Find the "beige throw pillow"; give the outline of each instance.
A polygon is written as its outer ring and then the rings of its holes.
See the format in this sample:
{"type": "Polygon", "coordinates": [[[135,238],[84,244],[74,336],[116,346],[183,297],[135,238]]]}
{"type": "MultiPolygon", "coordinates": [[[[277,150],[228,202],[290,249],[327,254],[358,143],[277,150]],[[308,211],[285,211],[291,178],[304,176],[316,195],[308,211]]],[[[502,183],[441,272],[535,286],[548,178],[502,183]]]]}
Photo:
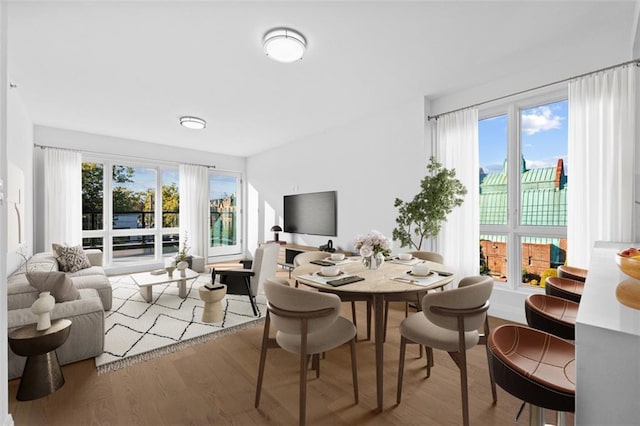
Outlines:
{"type": "Polygon", "coordinates": [[[53,271],[51,272],[28,272],[26,275],[30,285],[36,288],[41,292],[45,291],[49,291],[57,303],[75,300],[79,298],[79,293],[72,281],[65,273],[57,271],[53,271]]]}
{"type": "Polygon", "coordinates": [[[66,272],[75,272],[92,266],[81,245],[71,247],[53,243],[52,246],[54,253],[56,254],[59,265],[61,271],[66,272]]]}

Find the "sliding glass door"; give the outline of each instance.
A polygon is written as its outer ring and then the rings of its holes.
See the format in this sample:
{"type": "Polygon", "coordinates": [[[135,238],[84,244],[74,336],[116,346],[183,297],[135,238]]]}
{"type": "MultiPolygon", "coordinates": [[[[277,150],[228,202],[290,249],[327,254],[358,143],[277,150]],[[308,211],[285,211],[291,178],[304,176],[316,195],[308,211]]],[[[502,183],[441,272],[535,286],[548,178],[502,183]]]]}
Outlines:
{"type": "Polygon", "coordinates": [[[210,169],[209,176],[209,256],[219,256],[241,254],[241,207],[240,202],[241,198],[241,177],[239,173],[223,172],[210,169]]]}

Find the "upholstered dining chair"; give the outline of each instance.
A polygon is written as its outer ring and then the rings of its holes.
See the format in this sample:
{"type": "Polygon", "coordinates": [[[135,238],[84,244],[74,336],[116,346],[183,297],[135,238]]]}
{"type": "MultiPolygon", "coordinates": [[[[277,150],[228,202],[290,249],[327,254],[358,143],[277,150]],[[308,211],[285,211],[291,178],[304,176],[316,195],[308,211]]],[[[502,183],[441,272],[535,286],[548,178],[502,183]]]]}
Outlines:
{"type": "Polygon", "coordinates": [[[257,293],[264,281],[275,276],[277,265],[277,261],[279,250],[279,244],[265,244],[256,249],[255,255],[250,269],[218,270],[212,267],[212,282],[216,282],[216,280],[227,285],[227,294],[233,294],[248,295],[255,317],[260,315],[256,300],[257,293]]]}
{"type": "MultiPolygon", "coordinates": [[[[350,347],[352,368],[352,377],[355,403],[359,403],[355,345],[356,329],[352,323],[339,315],[341,302],[340,298],[334,294],[315,292],[289,286],[288,281],[281,279],[271,279],[264,282],[264,289],[267,300],[267,315],[265,321],[260,358],[255,403],[255,408],[259,406],[267,349],[278,346],[287,351],[299,355],[300,384],[299,397],[299,424],[306,424],[306,398],[307,366],[312,355],[317,362],[318,355],[347,343],[350,347]],[[277,331],[274,339],[270,337],[270,327],[272,323],[277,331]]],[[[316,375],[319,376],[319,362],[316,366],[316,375]]]]}
{"type": "MultiPolygon", "coordinates": [[[[363,296],[343,294],[342,301],[351,303],[352,316],[352,320],[357,329],[356,301],[367,301],[367,339],[370,339],[371,333],[371,321],[372,303],[370,298],[363,298],[363,296]]],[[[330,256],[330,253],[321,251],[307,251],[294,256],[293,263],[295,267],[301,266],[309,263],[315,260],[323,260],[330,256]]],[[[295,282],[295,287],[299,286],[297,279],[295,282]]]]}
{"type": "MultiPolygon", "coordinates": [[[[456,289],[427,293],[422,300],[422,311],[411,315],[402,321],[400,328],[401,337],[397,394],[397,403],[401,402],[404,363],[407,343],[417,343],[427,348],[427,378],[430,374],[431,362],[431,349],[439,349],[447,351],[458,367],[460,374],[463,421],[464,425],[469,425],[467,374],[466,351],[479,343],[484,344],[489,333],[489,327],[486,313],[489,307],[489,300],[493,287],[493,278],[486,276],[463,277],[456,289]],[[477,332],[480,327],[484,327],[483,334],[477,332]]],[[[490,368],[489,371],[493,400],[497,400],[496,388],[490,368]]]]}

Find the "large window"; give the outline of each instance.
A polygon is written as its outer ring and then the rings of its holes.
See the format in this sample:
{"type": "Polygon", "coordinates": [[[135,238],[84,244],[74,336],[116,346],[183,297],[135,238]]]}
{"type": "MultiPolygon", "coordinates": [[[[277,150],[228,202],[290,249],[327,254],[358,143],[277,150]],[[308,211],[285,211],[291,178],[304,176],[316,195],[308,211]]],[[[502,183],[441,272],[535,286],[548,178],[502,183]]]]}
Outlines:
{"type": "Polygon", "coordinates": [[[567,106],[566,93],[552,95],[481,112],[479,124],[480,193],[480,268],[482,273],[488,274],[514,288],[520,285],[539,285],[546,271],[563,263],[566,255],[566,235],[568,175],[567,142],[567,106]]]}
{"type": "Polygon", "coordinates": [[[83,223],[83,247],[103,248],[108,264],[150,261],[157,261],[178,251],[179,201],[178,168],[123,162],[97,161],[83,163],[82,171],[83,223]]]}

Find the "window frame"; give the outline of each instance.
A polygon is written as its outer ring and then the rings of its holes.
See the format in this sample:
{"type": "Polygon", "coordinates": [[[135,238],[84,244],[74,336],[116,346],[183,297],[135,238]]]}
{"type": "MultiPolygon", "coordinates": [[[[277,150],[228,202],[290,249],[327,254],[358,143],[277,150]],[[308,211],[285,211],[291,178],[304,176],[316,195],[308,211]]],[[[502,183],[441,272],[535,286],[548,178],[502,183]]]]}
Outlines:
{"type": "Polygon", "coordinates": [[[530,108],[561,101],[568,100],[568,87],[545,89],[533,95],[526,94],[499,101],[478,108],[478,121],[507,114],[507,225],[487,224],[479,224],[479,230],[478,241],[481,235],[507,235],[507,259],[518,259],[518,262],[508,261],[506,288],[513,290],[528,290],[535,287],[522,283],[522,237],[567,238],[567,226],[522,225],[520,212],[521,200],[521,178],[520,167],[513,167],[512,164],[519,164],[522,153],[521,128],[521,112],[530,108]]]}

